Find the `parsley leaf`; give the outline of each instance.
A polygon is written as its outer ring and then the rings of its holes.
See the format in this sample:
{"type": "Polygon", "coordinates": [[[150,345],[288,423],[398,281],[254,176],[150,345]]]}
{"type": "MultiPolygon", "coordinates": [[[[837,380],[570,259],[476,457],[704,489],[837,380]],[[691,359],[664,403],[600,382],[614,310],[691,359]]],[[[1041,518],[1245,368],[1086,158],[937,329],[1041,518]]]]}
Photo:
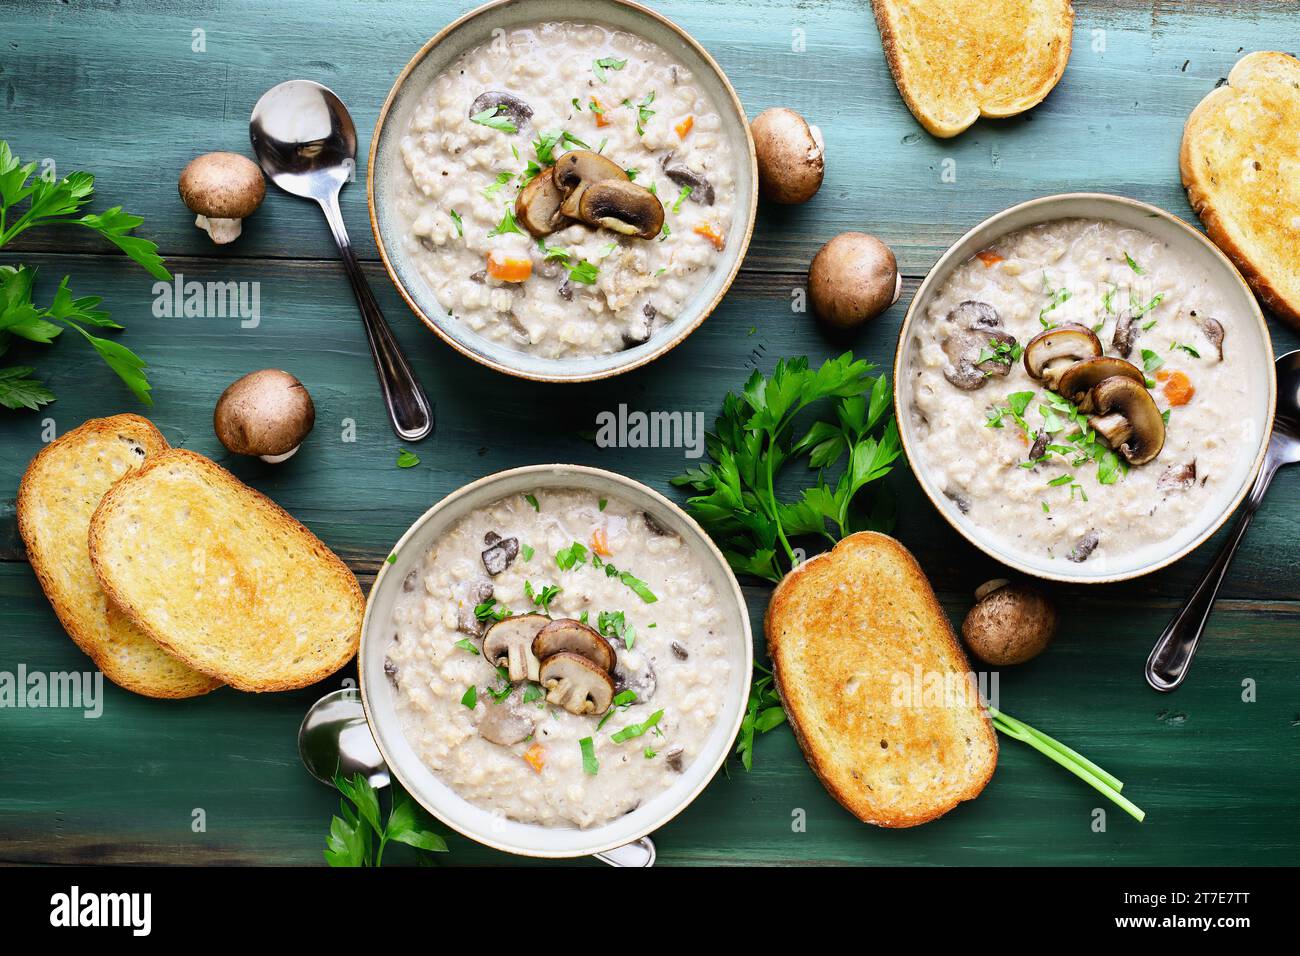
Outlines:
{"type": "Polygon", "coordinates": [[[593,72],[597,79],[603,83],[608,81],[606,70],[610,69],[617,70],[621,70],[627,65],[627,60],[609,57],[593,60],[593,72]]]}
{"type": "Polygon", "coordinates": [[[499,105],[494,107],[490,107],[470,117],[472,122],[510,135],[519,131],[511,119],[499,115],[507,112],[505,105],[499,105]]]}

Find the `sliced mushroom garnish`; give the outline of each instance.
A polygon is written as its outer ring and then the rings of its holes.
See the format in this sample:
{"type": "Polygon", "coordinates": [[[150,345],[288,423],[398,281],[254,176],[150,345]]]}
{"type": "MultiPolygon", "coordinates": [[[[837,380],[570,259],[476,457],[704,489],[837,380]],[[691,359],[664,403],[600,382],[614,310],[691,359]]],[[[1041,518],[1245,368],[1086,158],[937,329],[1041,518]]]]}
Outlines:
{"type": "Polygon", "coordinates": [[[599,154],[588,150],[574,150],[561,155],[554,166],[554,183],[566,195],[560,211],[569,218],[579,218],[579,208],[583,194],[591,185],[608,180],[629,181],[626,172],[614,162],[599,154]]]}
{"type": "Polygon", "coordinates": [[[488,91],[477,96],[471,105],[468,116],[473,117],[489,109],[496,109],[496,115],[508,115],[512,123],[520,130],[527,125],[533,114],[533,110],[525,101],[511,93],[500,91],[488,91]]]}
{"type": "Polygon", "coordinates": [[[515,204],[516,219],[536,238],[547,236],[564,226],[567,218],[559,211],[565,197],[554,181],[554,166],[538,174],[520,191],[515,204]]]}
{"type": "Polygon", "coordinates": [[[478,606],[492,600],[494,596],[494,588],[490,581],[484,580],[467,585],[461,592],[457,620],[457,630],[475,637],[483,636],[486,624],[479,620],[475,612],[478,606]]]}
{"type": "Polygon", "coordinates": [[[1130,355],[1136,335],[1134,327],[1134,317],[1130,311],[1124,311],[1117,317],[1116,324],[1112,339],[1112,348],[1122,356],[1126,358],[1130,355]]]}
{"type": "Polygon", "coordinates": [[[504,746],[509,746],[524,741],[535,732],[537,721],[542,713],[542,709],[530,703],[524,703],[521,690],[516,687],[504,701],[489,705],[482,713],[477,725],[479,735],[490,742],[504,746]]]}
{"type": "Polygon", "coordinates": [[[1141,385],[1145,385],[1145,378],[1142,371],[1126,360],[1111,356],[1100,356],[1076,362],[1058,376],[1056,391],[1063,397],[1077,405],[1083,413],[1090,413],[1094,410],[1091,406],[1091,390],[1103,379],[1115,376],[1128,378],[1141,385]]]}
{"type": "Polygon", "coordinates": [[[486,660],[495,666],[507,668],[510,681],[515,682],[525,680],[539,681],[539,662],[531,648],[537,634],[550,623],[550,618],[540,614],[527,614],[506,618],[492,625],[483,639],[483,654],[486,660]]]}
{"type": "Polygon", "coordinates": [[[614,683],[606,672],[583,656],[570,652],[562,652],[549,657],[541,666],[541,683],[548,690],[547,701],[577,715],[605,712],[609,708],[615,692],[614,683]]]}
{"type": "Polygon", "coordinates": [[[1090,402],[1096,413],[1087,422],[1109,446],[1120,453],[1130,464],[1141,465],[1154,459],[1163,447],[1165,436],[1164,422],[1159,409],[1144,386],[1127,377],[1113,376],[1100,381],[1091,391],[1090,402]]]}
{"type": "Polygon", "coordinates": [[[578,654],[610,673],[615,665],[615,652],[608,642],[594,629],[580,621],[569,619],[556,619],[539,630],[531,643],[534,656],[543,661],[558,653],[567,652],[578,654]]]}
{"type": "Polygon", "coordinates": [[[1044,456],[1049,440],[1049,434],[1045,431],[1039,431],[1029,451],[1028,461],[1032,462],[1036,462],[1044,456]]]}
{"type": "Polygon", "coordinates": [[[966,496],[950,489],[944,489],[944,496],[952,500],[962,514],[966,514],[970,512],[971,504],[970,499],[966,496]]]}
{"type": "Polygon", "coordinates": [[[620,692],[630,690],[635,693],[637,702],[644,702],[653,696],[657,688],[657,678],[654,670],[648,661],[641,660],[639,654],[634,655],[628,654],[620,658],[616,664],[613,674],[616,690],[620,692]]]}
{"type": "Polygon", "coordinates": [[[1172,465],[1163,472],[1157,482],[1157,490],[1164,491],[1186,489],[1195,483],[1197,475],[1195,458],[1191,462],[1179,465],[1172,465]]]}
{"type": "Polygon", "coordinates": [[[968,329],[991,329],[1001,327],[1001,317],[994,307],[987,303],[974,300],[967,300],[960,303],[948,316],[949,321],[968,329]]]}
{"type": "Polygon", "coordinates": [[[517,538],[512,538],[499,539],[482,552],[481,556],[485,568],[490,575],[495,576],[506,570],[518,554],[519,548],[517,538]]]}
{"type": "Polygon", "coordinates": [[[1048,388],[1055,388],[1058,378],[1074,363],[1102,355],[1102,347],[1095,333],[1083,326],[1075,324],[1064,324],[1037,334],[1025,345],[1023,357],[1024,367],[1032,379],[1044,381],[1048,388]]]}
{"type": "Polygon", "coordinates": [[[664,223],[664,208],[658,197],[645,188],[625,180],[607,180],[589,185],[583,192],[579,205],[578,218],[591,225],[603,226],[621,234],[651,239],[659,235],[664,223]]]}
{"type": "Polygon", "coordinates": [[[665,760],[670,769],[678,773],[682,773],[684,769],[684,748],[679,745],[671,748],[665,752],[665,760]]]}
{"type": "Polygon", "coordinates": [[[675,657],[681,660],[687,660],[689,657],[689,652],[680,642],[674,641],[670,644],[672,653],[675,657]]]}
{"type": "Polygon", "coordinates": [[[1004,360],[1000,357],[986,358],[981,362],[981,357],[998,345],[1015,346],[1015,337],[997,328],[983,326],[975,329],[967,328],[957,330],[944,339],[942,346],[948,360],[944,365],[943,374],[950,383],[962,390],[975,390],[982,387],[987,379],[994,376],[1005,377],[1010,371],[1010,355],[1004,360]]]}
{"type": "Polygon", "coordinates": [[[1081,563],[1088,559],[1099,543],[1099,534],[1094,530],[1089,530],[1077,540],[1073,548],[1066,556],[1067,560],[1076,563],[1081,563]]]}
{"type": "Polygon", "coordinates": [[[1225,334],[1223,326],[1217,319],[1208,316],[1200,318],[1200,324],[1202,332],[1212,345],[1216,348],[1219,360],[1223,361],[1224,353],[1223,346],[1225,334]]]}
{"type": "Polygon", "coordinates": [[[383,667],[385,675],[394,688],[399,688],[399,671],[395,663],[389,658],[385,656],[383,667]]]}
{"type": "Polygon", "coordinates": [[[715,190],[707,178],[683,165],[676,164],[671,166],[667,165],[663,166],[665,175],[679,187],[689,187],[691,191],[688,197],[690,201],[708,206],[714,204],[715,198],[715,190]]]}

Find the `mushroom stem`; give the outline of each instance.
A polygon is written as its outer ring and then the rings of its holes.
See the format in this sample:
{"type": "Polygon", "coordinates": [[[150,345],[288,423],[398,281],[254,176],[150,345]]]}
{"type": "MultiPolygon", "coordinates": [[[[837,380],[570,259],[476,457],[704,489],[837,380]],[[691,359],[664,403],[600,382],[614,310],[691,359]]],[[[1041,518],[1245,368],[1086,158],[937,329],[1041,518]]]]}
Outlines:
{"type": "Polygon", "coordinates": [[[512,681],[522,680],[526,676],[528,680],[536,682],[539,678],[539,671],[540,663],[535,656],[528,652],[528,645],[519,643],[515,643],[508,648],[508,672],[512,681]]]}
{"type": "Polygon", "coordinates": [[[1095,416],[1089,419],[1089,426],[1102,436],[1112,448],[1117,449],[1128,440],[1132,433],[1132,426],[1127,417],[1121,413],[1116,412],[1102,416],[1095,416]]]}
{"type": "Polygon", "coordinates": [[[242,219],[234,218],[212,218],[202,215],[196,215],[195,226],[208,233],[213,242],[217,244],[226,244],[232,242],[242,234],[242,219]]]}

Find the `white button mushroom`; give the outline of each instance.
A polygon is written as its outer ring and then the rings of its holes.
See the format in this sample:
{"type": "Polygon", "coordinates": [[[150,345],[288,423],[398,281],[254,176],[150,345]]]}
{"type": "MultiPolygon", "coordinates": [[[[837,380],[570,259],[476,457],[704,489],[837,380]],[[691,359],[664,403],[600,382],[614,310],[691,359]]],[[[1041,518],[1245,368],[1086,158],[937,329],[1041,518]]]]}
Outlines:
{"type": "Polygon", "coordinates": [[[245,375],[227,388],[218,401],[214,414],[214,429],[221,443],[232,453],[257,456],[270,463],[279,463],[292,456],[314,426],[315,407],[305,386],[291,374],[277,369],[265,369],[245,375]]]}
{"type": "Polygon", "coordinates": [[[843,330],[855,329],[888,309],[901,295],[901,280],[894,255],[888,246],[875,237],[863,233],[849,232],[835,237],[818,252],[811,263],[808,279],[808,291],[815,315],[830,326],[843,330]]]}
{"type": "Polygon", "coordinates": [[[265,182],[260,168],[244,156],[227,152],[214,152],[199,156],[190,162],[181,173],[178,184],[180,196],[187,207],[196,214],[195,226],[207,232],[216,244],[226,244],[239,237],[242,230],[241,221],[261,206],[265,193],[265,182]]]}

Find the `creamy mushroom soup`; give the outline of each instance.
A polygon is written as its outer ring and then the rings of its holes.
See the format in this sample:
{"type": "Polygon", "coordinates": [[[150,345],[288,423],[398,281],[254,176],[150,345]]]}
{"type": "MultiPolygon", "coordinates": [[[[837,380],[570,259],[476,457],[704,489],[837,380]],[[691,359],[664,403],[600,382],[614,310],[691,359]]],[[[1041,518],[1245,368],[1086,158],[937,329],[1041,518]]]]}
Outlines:
{"type": "Polygon", "coordinates": [[[593,827],[629,812],[672,785],[699,755],[721,709],[730,668],[719,603],[704,566],[679,536],[665,531],[649,514],[587,491],[559,490],[505,498],[460,520],[407,578],[395,607],[385,671],[396,690],[397,709],[407,740],[429,768],[465,800],[513,820],[550,826],[593,827]]]}
{"type": "Polygon", "coordinates": [[[450,315],[487,339],[548,359],[598,356],[642,344],[673,321],[714,270],[731,236],[736,188],[735,158],[721,132],[720,112],[687,68],[658,46],[635,35],[594,24],[551,22],[509,31],[459,57],[425,92],[402,138],[401,152],[408,175],[399,188],[398,211],[406,224],[405,251],[450,315]]]}
{"type": "Polygon", "coordinates": [[[905,372],[914,377],[911,410],[922,468],[969,521],[1011,549],[1027,555],[1097,565],[1201,523],[1219,488],[1235,479],[1238,462],[1251,458],[1259,438],[1240,416],[1249,396],[1235,348],[1239,317],[1229,311],[1209,280],[1178,252],[1144,232],[1107,221],[1069,219],[1042,224],[1007,235],[954,270],[919,320],[905,372]]]}

